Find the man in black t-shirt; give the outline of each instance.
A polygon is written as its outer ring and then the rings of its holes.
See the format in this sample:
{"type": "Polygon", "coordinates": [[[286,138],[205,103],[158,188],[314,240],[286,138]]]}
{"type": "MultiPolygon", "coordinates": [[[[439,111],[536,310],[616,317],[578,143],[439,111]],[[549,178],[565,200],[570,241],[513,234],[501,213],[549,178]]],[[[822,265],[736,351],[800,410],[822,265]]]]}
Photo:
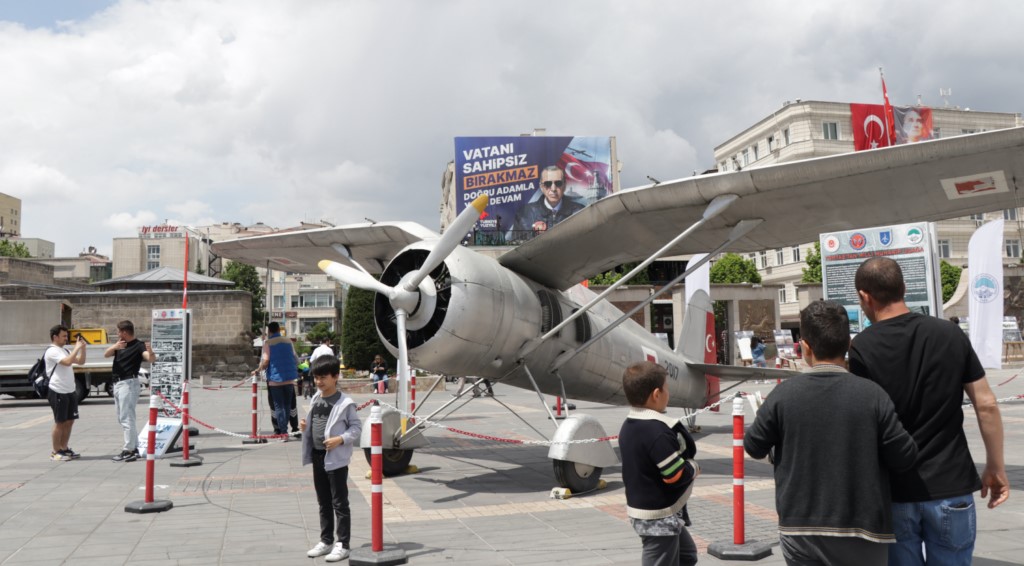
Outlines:
{"type": "Polygon", "coordinates": [[[135,338],[133,322],[126,320],[117,323],[118,342],[109,347],[105,352],[104,357],[113,357],[112,371],[113,377],[113,394],[117,419],[123,430],[124,440],[122,450],[111,459],[117,462],[131,462],[138,458],[137,447],[136,407],[140,394],[139,371],[143,361],[152,362],[157,358],[149,344],[135,338]]]}
{"type": "Polygon", "coordinates": [[[965,334],[951,322],[909,311],[904,299],[905,285],[899,264],[888,258],[872,258],[860,266],[854,277],[862,311],[872,324],[854,338],[849,355],[850,372],[876,382],[888,392],[904,427],[911,433],[920,450],[917,462],[910,471],[892,474],[893,518],[897,543],[889,548],[889,565],[926,564],[922,549],[924,544],[928,563],[949,564],[970,564],[976,532],[973,492],[980,489],[982,497],[989,497],[989,509],[1005,501],[1010,493],[1003,455],[1003,430],[998,405],[977,356],[965,334]],[[979,479],[964,433],[962,399],[965,392],[974,406],[986,453],[985,469],[979,479]]]}

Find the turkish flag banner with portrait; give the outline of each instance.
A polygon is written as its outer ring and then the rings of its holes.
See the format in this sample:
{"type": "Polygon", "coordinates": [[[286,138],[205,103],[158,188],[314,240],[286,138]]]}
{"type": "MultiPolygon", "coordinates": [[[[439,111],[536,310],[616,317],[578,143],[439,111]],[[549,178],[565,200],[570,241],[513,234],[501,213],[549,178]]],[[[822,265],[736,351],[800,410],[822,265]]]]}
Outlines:
{"type": "Polygon", "coordinates": [[[883,105],[875,104],[860,104],[850,103],[851,115],[851,125],[853,133],[855,151],[880,148],[890,146],[889,137],[886,131],[884,116],[885,112],[883,105]]]}

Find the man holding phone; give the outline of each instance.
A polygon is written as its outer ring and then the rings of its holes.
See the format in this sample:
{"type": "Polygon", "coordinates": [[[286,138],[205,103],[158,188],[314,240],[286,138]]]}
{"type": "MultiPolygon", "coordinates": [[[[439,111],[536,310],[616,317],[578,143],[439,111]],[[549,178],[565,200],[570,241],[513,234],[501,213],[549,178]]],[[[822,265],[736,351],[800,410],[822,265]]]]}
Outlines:
{"type": "Polygon", "coordinates": [[[136,407],[140,394],[140,383],[138,375],[143,361],[152,362],[156,360],[156,355],[148,344],[135,338],[133,322],[127,320],[117,323],[118,342],[109,347],[104,353],[104,357],[113,357],[113,393],[117,418],[123,430],[124,440],[122,451],[111,459],[116,462],[130,462],[138,459],[138,437],[136,423],[136,407]]]}

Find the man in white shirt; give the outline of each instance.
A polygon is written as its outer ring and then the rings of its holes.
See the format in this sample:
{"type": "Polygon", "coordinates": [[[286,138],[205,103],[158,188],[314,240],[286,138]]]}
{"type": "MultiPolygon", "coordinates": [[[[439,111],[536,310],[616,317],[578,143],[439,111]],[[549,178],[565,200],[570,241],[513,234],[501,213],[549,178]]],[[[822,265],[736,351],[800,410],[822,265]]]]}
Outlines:
{"type": "Polygon", "coordinates": [[[75,378],[72,364],[84,364],[86,360],[86,342],[80,335],[71,353],[66,348],[69,337],[68,328],[62,325],[56,325],[50,329],[51,346],[45,352],[46,373],[50,376],[48,400],[53,412],[55,424],[51,435],[52,447],[51,460],[62,461],[77,459],[80,455],[72,450],[68,444],[74,421],[79,418],[75,378]]]}
{"type": "Polygon", "coordinates": [[[331,346],[331,339],[328,337],[324,337],[321,344],[312,353],[309,360],[310,368],[312,366],[316,359],[323,355],[335,355],[331,346]]]}

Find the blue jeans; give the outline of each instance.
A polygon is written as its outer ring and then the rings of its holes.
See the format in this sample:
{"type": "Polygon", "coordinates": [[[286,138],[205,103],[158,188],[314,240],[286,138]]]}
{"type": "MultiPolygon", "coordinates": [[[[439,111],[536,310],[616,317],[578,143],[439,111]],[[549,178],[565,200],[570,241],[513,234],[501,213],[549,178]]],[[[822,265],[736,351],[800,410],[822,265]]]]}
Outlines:
{"type": "Polygon", "coordinates": [[[287,434],[289,421],[290,410],[292,403],[295,398],[295,390],[293,381],[285,385],[268,387],[269,392],[274,404],[274,410],[275,434],[287,434]]]}
{"type": "Polygon", "coordinates": [[[893,525],[897,543],[889,546],[889,566],[918,566],[926,564],[938,564],[943,566],[970,565],[976,536],[976,511],[973,494],[937,500],[909,503],[893,503],[893,525]],[[922,554],[922,542],[925,548],[922,554]]]}

